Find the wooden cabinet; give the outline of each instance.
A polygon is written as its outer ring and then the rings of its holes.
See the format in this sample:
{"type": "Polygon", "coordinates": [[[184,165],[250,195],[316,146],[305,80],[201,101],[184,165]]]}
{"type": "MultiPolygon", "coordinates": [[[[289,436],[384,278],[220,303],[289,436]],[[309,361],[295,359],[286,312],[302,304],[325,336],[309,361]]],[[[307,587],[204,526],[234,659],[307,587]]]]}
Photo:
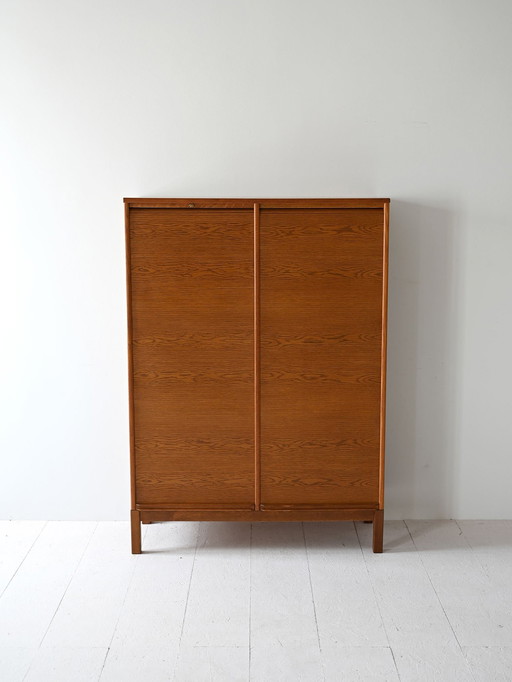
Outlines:
{"type": "Polygon", "coordinates": [[[140,522],[172,520],[245,520],[250,521],[365,520],[374,522],[373,549],[382,552],[383,515],[388,199],[245,200],[241,199],[125,199],[128,297],[132,521],[132,552],[141,552],[140,522]]]}

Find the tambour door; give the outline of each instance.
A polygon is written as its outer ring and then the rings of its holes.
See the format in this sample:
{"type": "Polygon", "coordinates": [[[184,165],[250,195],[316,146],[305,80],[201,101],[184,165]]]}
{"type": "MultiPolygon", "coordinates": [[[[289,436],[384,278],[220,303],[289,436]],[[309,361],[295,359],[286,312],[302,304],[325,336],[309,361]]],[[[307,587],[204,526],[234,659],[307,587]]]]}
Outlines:
{"type": "Polygon", "coordinates": [[[260,212],[260,248],[261,482],[261,509],[322,507],[377,508],[379,500],[379,462],[381,427],[381,374],[383,299],[384,220],[383,208],[340,209],[322,208],[262,208],[260,212]]]}
{"type": "Polygon", "coordinates": [[[253,233],[253,210],[239,209],[131,208],[130,212],[128,235],[128,259],[131,282],[131,324],[133,427],[135,502],[141,508],[249,508],[254,507],[253,233]]]}

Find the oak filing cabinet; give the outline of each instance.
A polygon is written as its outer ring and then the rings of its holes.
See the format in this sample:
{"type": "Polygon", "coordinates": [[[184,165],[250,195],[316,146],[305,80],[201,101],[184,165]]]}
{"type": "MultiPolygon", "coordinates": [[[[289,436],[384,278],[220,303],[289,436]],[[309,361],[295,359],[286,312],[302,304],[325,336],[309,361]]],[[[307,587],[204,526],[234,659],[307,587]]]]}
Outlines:
{"type": "Polygon", "coordinates": [[[141,552],[140,522],[175,520],[268,521],[364,520],[373,522],[373,550],[382,552],[383,522],[388,199],[132,199],[125,199],[128,300],[132,512],[132,552],[141,552]]]}

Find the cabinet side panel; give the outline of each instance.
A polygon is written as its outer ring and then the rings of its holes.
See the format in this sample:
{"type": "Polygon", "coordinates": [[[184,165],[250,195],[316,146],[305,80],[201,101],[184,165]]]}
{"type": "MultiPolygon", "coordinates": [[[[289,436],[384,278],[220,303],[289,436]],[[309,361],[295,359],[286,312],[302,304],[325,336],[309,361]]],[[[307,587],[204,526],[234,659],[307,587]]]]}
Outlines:
{"type": "Polygon", "coordinates": [[[387,358],[387,337],[388,315],[388,277],[389,255],[389,202],[383,207],[383,277],[382,316],[383,320],[382,325],[381,371],[381,409],[380,432],[380,469],[379,492],[379,510],[384,508],[385,461],[386,408],[387,358]]]}
{"type": "Polygon", "coordinates": [[[261,420],[262,504],[269,506],[300,505],[336,506],[377,508],[379,502],[383,273],[383,209],[324,209],[282,210],[262,209],[260,217],[261,241],[260,255],[261,327],[261,420]]]}
{"type": "Polygon", "coordinates": [[[253,320],[253,214],[251,210],[154,209],[132,208],[130,223],[134,425],[135,440],[136,502],[142,506],[185,504],[200,507],[213,503],[252,508],[254,503],[253,320]]]}
{"type": "Polygon", "coordinates": [[[131,509],[135,509],[136,500],[135,477],[134,412],[133,399],[133,367],[132,344],[132,311],[131,272],[130,223],[130,206],[125,202],[125,243],[126,265],[126,282],[127,304],[127,341],[128,363],[129,416],[130,444],[130,487],[131,509]]]}

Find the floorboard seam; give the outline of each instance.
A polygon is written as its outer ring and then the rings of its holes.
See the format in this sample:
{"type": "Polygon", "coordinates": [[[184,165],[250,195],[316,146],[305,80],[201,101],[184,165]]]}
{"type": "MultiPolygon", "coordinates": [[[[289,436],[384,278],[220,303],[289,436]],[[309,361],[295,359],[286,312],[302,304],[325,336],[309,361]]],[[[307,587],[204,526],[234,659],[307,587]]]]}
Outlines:
{"type": "Polygon", "coordinates": [[[29,548],[21,560],[18,566],[6,585],[2,591],[0,595],[0,600],[6,591],[14,578],[20,569],[25,560],[42,533],[48,524],[47,520],[43,525],[39,532],[31,544],[29,548]]]}
{"type": "Polygon", "coordinates": [[[99,524],[99,522],[97,522],[82,552],[77,562],[74,570],[64,590],[62,595],[42,638],[39,644],[39,648],[41,648],[51,626],[60,607],[65,596],[66,595],[70,585],[74,578],[78,569],[89,546],[93,537],[95,534],[99,524]]]}
{"type": "Polygon", "coordinates": [[[322,652],[322,649],[320,640],[318,622],[316,608],[314,593],[312,582],[311,573],[308,550],[305,531],[304,522],[302,522],[302,531],[304,542],[309,581],[312,601],[313,611],[315,623],[318,644],[320,652],[322,652]]]}
{"type": "Polygon", "coordinates": [[[382,613],[377,595],[370,571],[368,566],[361,542],[359,535],[357,524],[356,522],[352,522],[354,526],[364,564],[372,590],[377,608],[388,644],[388,647],[391,653],[399,682],[401,682],[401,678],[393,650],[391,646],[389,636],[382,613]]]}
{"type": "Polygon", "coordinates": [[[459,530],[462,537],[471,551],[473,556],[476,560],[480,566],[483,572],[487,579],[489,579],[489,574],[487,569],[485,565],[483,564],[478,552],[475,552],[473,547],[465,535],[457,520],[453,519],[453,521],[459,530]]]}
{"type": "MultiPolygon", "coordinates": [[[[453,520],[460,532],[460,534],[473,554],[471,555],[475,556],[483,572],[487,579],[489,579],[489,575],[487,570],[485,566],[482,562],[477,552],[474,552],[474,549],[467,537],[465,535],[463,530],[456,519],[453,520]]],[[[468,647],[461,647],[463,657],[465,659],[473,677],[475,680],[473,673],[473,666],[471,662],[468,657],[468,647]]]]}
{"type": "Polygon", "coordinates": [[[397,675],[399,682],[401,681],[401,678],[397,663],[396,661],[395,654],[392,647],[391,646],[389,647],[392,657],[393,661],[397,675]]]}
{"type": "MultiPolygon", "coordinates": [[[[23,558],[8,584],[0,596],[1,597],[18,571],[28,555],[39,538],[43,531],[48,525],[48,521],[46,521],[37,536],[34,540],[29,549],[23,558]]],[[[37,652],[35,652],[24,676],[23,677],[23,681],[26,679],[31,669],[37,654],[37,652]]],[[[39,646],[40,648],[41,642],[39,646]]]]}
{"type": "MultiPolygon", "coordinates": [[[[416,545],[413,537],[406,520],[403,520],[406,527],[414,547],[416,550],[421,564],[426,574],[429,581],[440,606],[452,632],[456,642],[463,657],[465,661],[466,659],[462,646],[457,636],[453,626],[448,616],[433,582],[429,572],[422,558],[421,553],[416,545]]],[[[476,680],[471,669],[470,673],[473,680],[476,680]]]]}
{"type": "Polygon", "coordinates": [[[195,564],[198,546],[199,542],[200,528],[200,523],[198,521],[196,531],[196,540],[192,565],[189,580],[182,622],[178,646],[178,651],[177,656],[175,662],[175,666],[172,677],[173,682],[175,682],[176,678],[176,671],[177,673],[181,652],[181,645],[184,629],[185,622],[188,606],[190,592],[195,564]]]}
{"type": "Polygon", "coordinates": [[[251,677],[252,635],[252,621],[251,623],[252,615],[252,547],[253,529],[253,525],[251,522],[250,527],[250,533],[249,556],[249,639],[248,678],[250,682],[251,677]]]}
{"type": "MultiPolygon", "coordinates": [[[[73,579],[83,558],[92,538],[94,535],[99,524],[97,522],[89,538],[70,578],[66,586],[49,623],[39,644],[38,649],[41,649],[43,643],[46,636],[66,594],[73,579]]],[[[37,654],[35,654],[27,671],[23,678],[24,681],[29,674],[37,654]]],[[[45,528],[48,523],[47,521],[44,527],[45,528]]]]}
{"type": "MultiPolygon", "coordinates": [[[[137,563],[134,562],[134,565],[127,587],[119,612],[112,634],[102,666],[98,679],[98,682],[101,680],[107,660],[108,656],[110,652],[115,635],[122,615],[123,609],[131,587],[137,568],[137,563]]],[[[148,531],[148,527],[145,528],[142,540],[144,540],[148,531]]]]}

